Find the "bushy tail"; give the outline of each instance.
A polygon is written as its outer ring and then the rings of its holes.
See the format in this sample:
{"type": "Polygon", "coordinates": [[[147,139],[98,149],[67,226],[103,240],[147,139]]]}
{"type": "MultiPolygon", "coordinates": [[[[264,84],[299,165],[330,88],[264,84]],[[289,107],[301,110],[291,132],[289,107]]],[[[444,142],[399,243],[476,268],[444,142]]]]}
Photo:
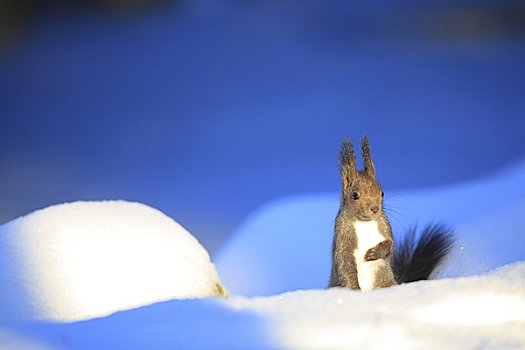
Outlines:
{"type": "Polygon", "coordinates": [[[452,229],[442,224],[426,225],[416,243],[416,229],[412,228],[405,236],[403,240],[397,242],[395,247],[394,254],[392,261],[392,267],[396,281],[400,284],[405,283],[428,279],[430,275],[434,270],[442,261],[449,252],[454,242],[452,229]]]}

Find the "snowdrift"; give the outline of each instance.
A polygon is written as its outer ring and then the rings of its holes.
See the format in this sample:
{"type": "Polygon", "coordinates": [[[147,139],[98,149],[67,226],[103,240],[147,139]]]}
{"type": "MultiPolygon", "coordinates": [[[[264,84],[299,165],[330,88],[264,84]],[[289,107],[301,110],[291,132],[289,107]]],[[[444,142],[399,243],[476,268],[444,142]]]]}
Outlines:
{"type": "Polygon", "coordinates": [[[174,298],[206,297],[224,294],[224,290],[208,254],[198,241],[180,225],[157,210],[142,204],[119,201],[81,202],[52,206],[0,226],[0,321],[27,320],[73,321],[107,315],[115,312],[174,298]]]}
{"type": "Polygon", "coordinates": [[[336,288],[327,290],[332,229],[338,201],[337,194],[296,197],[269,204],[247,219],[216,258],[219,273],[233,296],[227,299],[219,298],[168,300],[184,295],[203,296],[216,294],[217,274],[204,249],[177,224],[157,211],[139,204],[117,202],[91,204],[81,203],[48,208],[0,227],[1,265],[1,308],[21,317],[0,320],[0,348],[17,349],[359,349],[395,348],[404,349],[525,349],[525,226],[523,218],[525,211],[525,161],[499,173],[480,180],[456,186],[390,195],[388,203],[404,215],[391,215],[394,233],[400,235],[413,224],[441,220],[455,226],[457,239],[452,253],[433,280],[406,284],[390,288],[363,292],[336,288]],[[66,269],[53,269],[54,255],[60,261],[64,256],[56,252],[68,252],[67,261],[87,261],[80,281],[66,269]],[[188,273],[176,286],[168,287],[167,276],[177,278],[179,265],[188,273]],[[94,295],[70,293],[77,285],[96,289],[94,295]],[[66,232],[77,232],[69,249],[66,232]],[[135,289],[147,292],[131,301],[135,289]],[[105,301],[105,309],[95,307],[99,301],[105,301]],[[64,323],[69,318],[85,321],[64,323]],[[68,299],[68,295],[82,295],[77,299],[68,299]],[[146,258],[145,251],[158,256],[146,258]],[[53,244],[52,236],[60,238],[53,244]],[[23,305],[19,311],[13,305],[23,305]],[[123,258],[127,264],[118,265],[123,258]]]}

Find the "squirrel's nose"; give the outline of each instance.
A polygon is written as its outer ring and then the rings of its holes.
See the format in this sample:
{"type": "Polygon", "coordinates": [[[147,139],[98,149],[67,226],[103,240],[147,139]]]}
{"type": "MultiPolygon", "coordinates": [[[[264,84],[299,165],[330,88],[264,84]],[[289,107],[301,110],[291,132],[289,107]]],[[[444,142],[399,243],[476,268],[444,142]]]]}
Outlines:
{"type": "Polygon", "coordinates": [[[377,213],[379,210],[379,206],[375,205],[377,206],[373,206],[369,209],[375,214],[377,214],[377,213]]]}

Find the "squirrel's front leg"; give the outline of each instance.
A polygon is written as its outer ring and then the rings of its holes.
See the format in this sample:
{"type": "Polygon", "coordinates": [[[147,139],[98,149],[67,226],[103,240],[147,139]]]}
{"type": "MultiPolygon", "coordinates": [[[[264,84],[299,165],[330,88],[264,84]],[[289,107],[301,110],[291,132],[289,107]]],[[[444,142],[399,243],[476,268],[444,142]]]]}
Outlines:
{"type": "Polygon", "coordinates": [[[385,259],[389,257],[392,253],[393,243],[391,240],[386,240],[379,243],[379,244],[374,247],[369,249],[366,253],[364,259],[366,261],[372,261],[380,259],[385,259]]]}
{"type": "Polygon", "coordinates": [[[358,280],[358,276],[357,269],[353,268],[355,269],[351,270],[340,271],[338,277],[339,281],[338,286],[346,288],[355,289],[360,289],[360,286],[358,280]]]}
{"type": "Polygon", "coordinates": [[[344,287],[354,289],[360,289],[360,286],[358,281],[358,277],[357,270],[354,271],[356,272],[352,272],[345,274],[345,276],[342,280],[342,287],[344,287]]]}
{"type": "Polygon", "coordinates": [[[355,259],[352,254],[345,253],[338,251],[340,252],[336,252],[336,261],[338,273],[339,286],[347,288],[356,289],[360,289],[358,278],[358,274],[355,259]]]}

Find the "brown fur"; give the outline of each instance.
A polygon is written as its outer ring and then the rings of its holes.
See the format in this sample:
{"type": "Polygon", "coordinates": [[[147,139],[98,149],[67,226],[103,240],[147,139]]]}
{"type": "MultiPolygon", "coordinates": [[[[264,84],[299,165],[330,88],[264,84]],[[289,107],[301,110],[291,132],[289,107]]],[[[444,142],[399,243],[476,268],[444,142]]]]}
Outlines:
{"type": "Polygon", "coordinates": [[[332,247],[332,266],[329,287],[344,287],[354,289],[360,289],[357,277],[358,273],[354,253],[358,245],[354,224],[358,221],[376,220],[379,232],[385,240],[367,251],[365,257],[366,261],[384,259],[389,263],[377,273],[374,287],[388,287],[396,284],[390,266],[390,260],[393,254],[393,238],[390,224],[383,210],[383,192],[375,176],[375,167],[372,161],[368,139],[365,136],[362,140],[362,150],[365,168],[363,171],[358,171],[356,167],[354,148],[348,140],[343,141],[340,152],[340,172],[343,184],[340,207],[335,223],[334,237],[332,247]],[[354,198],[356,192],[359,198],[354,198]]]}
{"type": "Polygon", "coordinates": [[[226,290],[220,283],[216,283],[214,287],[215,287],[214,290],[216,296],[228,298],[229,294],[226,290]]]}

